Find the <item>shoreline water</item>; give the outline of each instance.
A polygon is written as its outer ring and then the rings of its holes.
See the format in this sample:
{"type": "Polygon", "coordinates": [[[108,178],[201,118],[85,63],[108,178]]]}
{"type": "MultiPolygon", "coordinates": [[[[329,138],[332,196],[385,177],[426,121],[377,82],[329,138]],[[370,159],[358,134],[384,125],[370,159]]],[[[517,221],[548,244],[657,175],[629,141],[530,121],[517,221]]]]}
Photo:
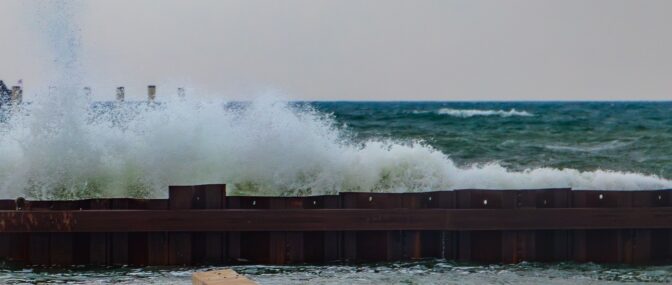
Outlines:
{"type": "MultiPolygon", "coordinates": [[[[453,262],[442,260],[425,260],[427,261],[367,264],[350,266],[342,265],[314,266],[307,265],[289,266],[234,266],[230,268],[261,284],[389,284],[626,284],[669,284],[672,280],[672,268],[668,266],[633,267],[618,265],[610,265],[563,263],[524,263],[513,265],[483,265],[453,262]]],[[[75,267],[62,269],[44,268],[28,268],[14,269],[3,267],[0,271],[0,281],[4,284],[111,284],[185,284],[189,282],[193,272],[218,269],[222,267],[209,267],[157,267],[143,268],[121,267],[75,267]]]]}

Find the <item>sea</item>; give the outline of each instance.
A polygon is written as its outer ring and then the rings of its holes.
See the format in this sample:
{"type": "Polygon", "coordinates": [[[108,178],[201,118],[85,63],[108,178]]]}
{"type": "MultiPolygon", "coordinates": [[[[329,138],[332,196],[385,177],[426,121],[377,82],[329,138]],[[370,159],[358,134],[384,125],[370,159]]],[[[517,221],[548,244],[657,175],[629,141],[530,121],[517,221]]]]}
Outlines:
{"type": "Polygon", "coordinates": [[[571,169],[582,171],[606,170],[647,174],[672,179],[672,102],[325,102],[312,104],[323,112],[333,114],[338,123],[348,126],[358,140],[385,138],[402,141],[419,140],[443,153],[459,165],[467,165],[496,163],[514,171],[534,170],[540,168],[571,169]]]}
{"type": "Polygon", "coordinates": [[[416,192],[472,188],[489,189],[521,189],[566,187],[578,190],[651,190],[672,188],[672,102],[294,102],[275,97],[263,97],[241,103],[222,99],[166,99],[162,102],[81,102],[80,107],[50,102],[38,102],[4,110],[5,118],[0,123],[0,197],[12,199],[21,196],[31,199],[71,199],[113,197],[166,198],[168,185],[216,183],[226,183],[230,195],[296,196],[334,194],[345,191],[376,192],[416,192]]]}

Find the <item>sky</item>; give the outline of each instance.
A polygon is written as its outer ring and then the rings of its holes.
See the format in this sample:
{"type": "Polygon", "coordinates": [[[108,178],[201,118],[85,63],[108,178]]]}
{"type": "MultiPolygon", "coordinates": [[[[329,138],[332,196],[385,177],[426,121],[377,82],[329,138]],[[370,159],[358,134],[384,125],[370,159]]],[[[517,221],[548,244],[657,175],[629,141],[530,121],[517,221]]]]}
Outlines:
{"type": "MultiPolygon", "coordinates": [[[[324,1],[320,0],[191,0],[98,0],[74,2],[68,8],[80,42],[77,55],[84,84],[91,86],[95,97],[113,99],[116,86],[126,86],[128,99],[144,99],[146,85],[157,84],[157,97],[175,96],[177,87],[186,87],[191,96],[244,99],[270,92],[295,100],[672,100],[672,1],[586,0],[547,1],[543,0],[467,0],[463,1],[395,0],[324,1]]],[[[10,84],[23,79],[28,99],[55,84],[54,54],[45,36],[45,12],[41,7],[47,1],[0,0],[0,79],[10,84]]]]}

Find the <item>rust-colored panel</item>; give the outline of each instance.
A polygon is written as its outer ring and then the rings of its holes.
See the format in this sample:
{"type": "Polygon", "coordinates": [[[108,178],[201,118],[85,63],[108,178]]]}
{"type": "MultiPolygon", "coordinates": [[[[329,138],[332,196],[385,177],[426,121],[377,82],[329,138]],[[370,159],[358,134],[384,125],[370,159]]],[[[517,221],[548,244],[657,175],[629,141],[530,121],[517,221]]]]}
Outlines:
{"type": "MultiPolygon", "coordinates": [[[[169,244],[168,233],[164,232],[147,232],[147,264],[154,266],[161,266],[169,264],[168,256],[169,254],[169,244]]],[[[147,210],[168,210],[169,205],[169,201],[164,199],[162,200],[150,200],[147,204],[147,210]]]]}
{"type": "MultiPolygon", "coordinates": [[[[0,233],[0,260],[7,260],[11,259],[11,234],[7,233],[0,233]]],[[[15,200],[0,200],[0,210],[15,210],[16,208],[15,200]]]]}
{"type": "Polygon", "coordinates": [[[325,232],[319,231],[320,232],[314,231],[316,232],[302,232],[304,241],[304,247],[303,251],[304,257],[304,261],[308,263],[318,263],[325,262],[325,253],[327,249],[325,245],[326,238],[325,237],[325,232]]]}
{"type": "MultiPolygon", "coordinates": [[[[110,246],[109,245],[110,259],[110,264],[115,265],[125,265],[129,264],[129,247],[128,232],[113,232],[108,235],[110,246]]],[[[129,209],[130,204],[132,199],[122,198],[117,198],[113,199],[110,199],[110,209],[119,211],[129,209]]],[[[111,214],[119,214],[114,211],[111,211],[111,214]]]]}
{"type": "Polygon", "coordinates": [[[15,200],[1,199],[0,200],[0,210],[14,210],[16,209],[16,205],[15,200]]]}
{"type": "MultiPolygon", "coordinates": [[[[50,233],[50,265],[62,266],[66,266],[74,264],[75,246],[74,248],[75,237],[75,233],[50,233]]],[[[83,201],[52,201],[51,210],[83,210],[87,203],[83,201]]],[[[88,249],[86,242],[83,247],[88,249]]],[[[87,253],[81,253],[82,255],[87,253]]]]}
{"type": "Polygon", "coordinates": [[[402,231],[403,239],[403,254],[402,259],[407,260],[416,260],[422,258],[422,249],[423,243],[422,245],[423,240],[421,238],[421,231],[402,231]]]}
{"type": "Polygon", "coordinates": [[[129,251],[128,244],[128,237],[129,233],[116,232],[114,233],[110,233],[109,235],[111,246],[110,245],[111,259],[111,265],[127,265],[129,262],[128,255],[129,251]]]}
{"type": "MultiPolygon", "coordinates": [[[[237,231],[227,231],[225,234],[225,261],[232,262],[241,262],[241,232],[237,231]]],[[[230,209],[240,209],[242,203],[240,197],[231,196],[227,196],[224,201],[225,208],[230,209]]]]}
{"type": "Polygon", "coordinates": [[[372,209],[388,209],[403,208],[402,197],[400,194],[390,193],[382,193],[348,192],[342,192],[340,195],[343,208],[372,209]]]}
{"type": "MultiPolygon", "coordinates": [[[[398,231],[379,232],[375,231],[362,231],[356,233],[356,238],[349,237],[345,239],[345,245],[346,258],[353,259],[357,261],[364,261],[369,262],[399,260],[403,254],[404,247],[402,239],[402,233],[398,231]],[[357,256],[351,256],[354,252],[357,256]]],[[[403,200],[402,195],[391,193],[361,193],[348,192],[344,193],[340,193],[342,208],[371,209],[398,209],[403,208],[403,200]]]]}
{"type": "Polygon", "coordinates": [[[164,232],[151,232],[147,233],[148,247],[147,249],[148,253],[148,264],[155,266],[169,265],[168,255],[169,249],[169,242],[168,233],[164,232]]]}
{"type": "Polygon", "coordinates": [[[371,230],[456,230],[471,231],[494,230],[597,229],[672,229],[672,207],[659,207],[654,208],[591,208],[569,209],[371,209],[323,209],[303,210],[291,209],[258,211],[241,209],[180,211],[172,210],[60,211],[0,211],[0,229],[5,232],[131,232],[182,231],[321,231],[329,230],[344,231],[371,230]],[[69,220],[67,224],[60,223],[64,219],[69,220]]]}
{"type": "MultiPolygon", "coordinates": [[[[110,234],[106,233],[97,232],[95,233],[84,233],[89,235],[88,262],[91,265],[106,265],[111,264],[110,248],[111,244],[110,234]]],[[[87,201],[85,204],[88,209],[97,210],[109,209],[111,205],[110,200],[104,199],[92,199],[87,201]]],[[[78,248],[84,245],[77,245],[78,248]]]]}
{"type": "Polygon", "coordinates": [[[30,234],[22,233],[13,233],[9,235],[10,251],[10,255],[9,260],[13,263],[21,265],[28,263],[29,265],[30,249],[30,234]]]}
{"type": "Polygon", "coordinates": [[[65,266],[74,264],[74,233],[51,233],[50,240],[50,265],[65,266]]]}
{"type": "MultiPolygon", "coordinates": [[[[168,236],[169,251],[168,256],[168,263],[171,265],[188,265],[192,263],[192,236],[190,232],[170,232],[168,236]]],[[[174,212],[184,212],[184,211],[192,208],[196,194],[196,186],[169,186],[169,209],[174,212]]]]}
{"type": "Polygon", "coordinates": [[[182,210],[191,209],[192,205],[192,200],[195,196],[195,186],[169,186],[169,208],[172,210],[182,210]]]}
{"type": "Polygon", "coordinates": [[[91,246],[90,245],[90,233],[73,233],[74,237],[73,256],[73,264],[80,265],[87,265],[91,264],[90,261],[90,254],[91,256],[90,250],[91,246]]]}
{"type": "MultiPolygon", "coordinates": [[[[581,262],[586,261],[609,263],[616,263],[623,262],[627,259],[631,258],[631,249],[632,243],[630,230],[586,230],[585,232],[575,231],[574,246],[574,251],[581,255],[575,256],[576,260],[581,262]]],[[[573,208],[626,208],[631,207],[633,200],[631,191],[582,191],[572,191],[573,208]]]]}
{"type": "MultiPolygon", "coordinates": [[[[192,234],[192,264],[218,264],[224,261],[225,251],[224,234],[221,232],[197,232],[192,234]]],[[[192,208],[197,209],[222,209],[225,205],[225,200],[226,192],[225,185],[221,184],[212,184],[210,185],[203,185],[195,186],[195,196],[192,200],[192,208]]]]}
{"type": "MultiPolygon", "coordinates": [[[[501,262],[503,253],[507,253],[507,249],[502,247],[504,241],[509,241],[508,237],[503,241],[501,232],[497,231],[464,231],[459,233],[458,246],[458,259],[462,261],[487,262],[501,262]]],[[[504,190],[456,190],[456,208],[461,209],[501,209],[506,202],[508,206],[512,206],[510,201],[504,199],[504,190]]]]}
{"type": "Polygon", "coordinates": [[[472,231],[459,231],[455,234],[456,236],[455,242],[457,251],[455,253],[457,261],[468,262],[472,261],[472,231]]]}
{"type": "MultiPolygon", "coordinates": [[[[569,248],[569,242],[566,231],[516,231],[514,245],[513,245],[511,262],[532,261],[559,261],[566,260],[569,248]]],[[[546,189],[516,190],[516,208],[568,208],[570,204],[571,189],[567,188],[562,188],[558,189],[546,189]]]]}
{"type": "MultiPolygon", "coordinates": [[[[238,253],[238,261],[248,263],[246,262],[268,264],[271,260],[271,241],[269,232],[234,232],[229,237],[229,250],[234,254],[238,253]],[[233,248],[236,243],[240,244],[238,248],[233,248]]],[[[229,208],[235,207],[239,209],[269,209],[271,205],[271,197],[242,196],[236,197],[228,197],[229,208]]]]}
{"type": "Polygon", "coordinates": [[[191,248],[191,233],[185,232],[174,232],[169,234],[169,252],[168,261],[170,265],[187,265],[191,264],[191,259],[192,255],[191,248]]]}
{"type": "MultiPolygon", "coordinates": [[[[644,229],[636,229],[631,231],[631,239],[625,244],[630,247],[625,249],[628,253],[625,262],[633,264],[640,264],[661,263],[667,261],[671,257],[670,252],[669,230],[667,231],[644,229]]],[[[667,207],[672,206],[670,196],[671,190],[662,190],[660,191],[633,191],[631,195],[632,199],[632,207],[638,208],[641,207],[667,207]]]]}
{"type": "Polygon", "coordinates": [[[41,266],[45,266],[50,265],[50,248],[49,250],[50,242],[50,233],[31,233],[29,237],[29,264],[34,265],[41,266]]]}
{"type": "MultiPolygon", "coordinates": [[[[401,231],[402,239],[402,259],[407,260],[414,260],[423,258],[422,251],[423,246],[420,231],[401,231]]],[[[430,208],[432,204],[436,204],[432,196],[433,193],[402,193],[402,207],[405,208],[417,209],[424,208],[430,208]]]]}
{"type": "Polygon", "coordinates": [[[144,266],[149,265],[149,248],[148,244],[149,238],[147,232],[136,232],[128,234],[128,255],[129,265],[140,266],[144,266]]]}
{"type": "MultiPolygon", "coordinates": [[[[343,243],[342,232],[332,231],[322,231],[318,232],[303,232],[304,254],[304,262],[331,262],[343,259],[342,254],[343,243]]],[[[303,209],[336,209],[340,208],[340,197],[337,195],[326,195],[324,196],[314,196],[303,198],[303,209]]]]}
{"type": "MultiPolygon", "coordinates": [[[[403,248],[404,248],[403,259],[440,258],[445,257],[444,250],[445,242],[443,239],[444,235],[449,234],[441,231],[404,231],[403,248]]],[[[402,193],[402,203],[404,208],[420,209],[443,208],[454,208],[455,204],[455,196],[453,191],[441,191],[439,192],[407,193],[402,193]]],[[[455,249],[451,249],[453,252],[455,249]]]]}
{"type": "Polygon", "coordinates": [[[226,260],[230,262],[241,262],[241,245],[242,247],[241,240],[241,232],[227,232],[226,241],[227,246],[226,249],[226,260]]]}
{"type": "Polygon", "coordinates": [[[650,263],[657,264],[664,264],[668,262],[672,257],[672,239],[671,230],[663,229],[657,229],[655,230],[651,230],[651,247],[650,251],[651,255],[650,263]]]}
{"type": "MultiPolygon", "coordinates": [[[[440,238],[441,240],[440,251],[435,250],[423,255],[430,257],[438,257],[453,260],[458,260],[458,232],[454,231],[440,231],[441,235],[440,238]]],[[[455,209],[457,204],[456,191],[440,191],[438,192],[433,192],[435,195],[431,195],[432,201],[439,200],[434,203],[430,204],[430,208],[445,209],[455,209]]],[[[422,242],[426,245],[430,244],[430,249],[432,243],[422,242]]],[[[425,251],[429,249],[422,249],[425,251]]]]}
{"type": "MultiPolygon", "coordinates": [[[[275,258],[272,256],[275,260],[274,264],[283,264],[304,263],[304,236],[303,232],[280,232],[275,235],[272,232],[271,239],[271,252],[276,254],[275,258]]],[[[274,209],[303,209],[304,205],[309,197],[290,197],[282,199],[285,203],[275,203],[270,206],[274,209]]],[[[273,199],[277,201],[278,199],[273,199]]]]}

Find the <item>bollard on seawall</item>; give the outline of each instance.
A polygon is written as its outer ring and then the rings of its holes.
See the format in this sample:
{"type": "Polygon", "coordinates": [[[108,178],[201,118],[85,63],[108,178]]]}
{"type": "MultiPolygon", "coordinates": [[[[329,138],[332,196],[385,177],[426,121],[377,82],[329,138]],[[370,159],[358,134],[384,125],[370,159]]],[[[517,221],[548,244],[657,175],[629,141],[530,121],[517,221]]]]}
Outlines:
{"type": "Polygon", "coordinates": [[[185,89],[181,87],[177,89],[178,98],[183,99],[186,97],[185,89]]]}
{"type": "Polygon", "coordinates": [[[83,88],[83,90],[85,97],[87,101],[90,101],[91,100],[92,88],[87,86],[83,88]]]}
{"type": "Polygon", "coordinates": [[[122,102],[124,101],[125,93],[124,87],[118,87],[116,93],[116,99],[118,102],[122,102]]]}
{"type": "Polygon", "coordinates": [[[147,87],[148,97],[148,102],[152,103],[153,102],[155,101],[156,97],[156,86],[154,85],[150,85],[147,87]]]}

